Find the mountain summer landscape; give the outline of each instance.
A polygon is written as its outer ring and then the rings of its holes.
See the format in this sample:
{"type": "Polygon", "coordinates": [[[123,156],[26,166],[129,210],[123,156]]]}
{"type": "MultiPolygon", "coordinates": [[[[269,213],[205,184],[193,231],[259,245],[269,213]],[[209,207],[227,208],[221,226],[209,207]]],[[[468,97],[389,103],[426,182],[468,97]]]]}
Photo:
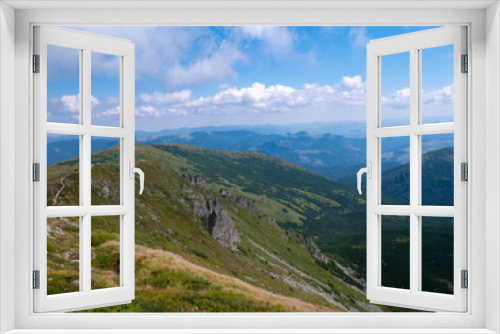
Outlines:
{"type": "MultiPolygon", "coordinates": [[[[136,197],[136,297],[130,304],[89,310],[84,312],[375,312],[408,311],[400,308],[371,304],[365,297],[366,251],[366,199],[356,191],[355,174],[366,162],[366,139],[353,127],[339,134],[310,131],[285,132],[274,129],[189,129],[154,134],[138,133],[136,148],[136,165],[144,171],[146,178],[144,194],[136,197]]],[[[48,218],[48,294],[77,291],[79,282],[79,218],[48,218]]],[[[427,264],[422,283],[424,291],[453,293],[453,220],[427,218],[424,223],[423,266],[427,264]]],[[[47,206],[79,205],[79,141],[52,137],[47,148],[48,171],[47,206]]],[[[422,194],[424,205],[453,205],[453,135],[429,138],[423,141],[422,194]]],[[[92,217],[92,288],[97,289],[119,286],[120,250],[120,217],[92,217]]],[[[409,288],[409,223],[406,217],[391,216],[382,218],[382,282],[386,287],[409,288]]],[[[112,139],[94,139],[92,143],[92,205],[119,205],[120,159],[119,141],[112,139]]],[[[383,144],[382,159],[382,191],[384,204],[407,204],[409,199],[408,145],[395,137],[383,144]]]]}

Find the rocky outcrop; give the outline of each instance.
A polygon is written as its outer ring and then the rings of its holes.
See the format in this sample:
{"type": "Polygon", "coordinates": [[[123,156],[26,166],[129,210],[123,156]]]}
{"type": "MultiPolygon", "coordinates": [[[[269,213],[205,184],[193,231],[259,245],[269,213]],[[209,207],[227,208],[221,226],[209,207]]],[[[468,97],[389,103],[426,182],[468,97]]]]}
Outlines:
{"type": "Polygon", "coordinates": [[[242,196],[240,196],[236,198],[236,202],[240,207],[251,210],[252,211],[257,211],[256,207],[251,203],[250,202],[247,197],[242,196]]]}
{"type": "Polygon", "coordinates": [[[223,246],[237,251],[236,243],[241,241],[239,233],[228,211],[225,207],[220,206],[217,198],[206,201],[209,213],[204,216],[204,221],[210,234],[217,242],[223,246]]]}
{"type": "Polygon", "coordinates": [[[305,238],[307,248],[313,257],[320,261],[324,263],[329,263],[329,260],[327,256],[323,254],[312,238],[312,237],[309,236],[305,238]]]}
{"type": "Polygon", "coordinates": [[[206,186],[206,180],[200,176],[198,175],[196,176],[188,175],[188,180],[190,183],[190,184],[199,186],[204,187],[206,186]]]}
{"type": "Polygon", "coordinates": [[[225,188],[220,188],[219,193],[224,196],[229,196],[230,194],[229,190],[225,188]]]}

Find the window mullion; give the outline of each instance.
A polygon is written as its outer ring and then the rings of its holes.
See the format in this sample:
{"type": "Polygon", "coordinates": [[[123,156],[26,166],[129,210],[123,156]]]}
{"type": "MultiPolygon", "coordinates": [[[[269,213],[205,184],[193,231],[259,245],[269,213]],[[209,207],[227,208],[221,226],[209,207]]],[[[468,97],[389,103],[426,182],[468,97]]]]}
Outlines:
{"type": "Polygon", "coordinates": [[[419,91],[420,75],[419,50],[413,47],[410,51],[410,126],[411,130],[410,137],[410,205],[411,209],[410,220],[410,289],[412,293],[418,292],[420,272],[420,260],[421,256],[419,248],[419,225],[420,217],[413,211],[420,203],[420,186],[419,182],[420,176],[419,166],[420,156],[420,137],[415,131],[419,123],[419,91]]]}
{"type": "MultiPolygon", "coordinates": [[[[82,233],[80,249],[82,253],[82,260],[80,267],[82,272],[81,276],[82,280],[83,291],[87,293],[91,293],[91,217],[90,211],[85,214],[81,220],[83,225],[81,229],[82,233]]],[[[91,204],[91,133],[88,132],[82,136],[81,163],[82,176],[81,179],[82,186],[80,187],[81,192],[83,207],[90,208],[91,204]]],[[[82,75],[81,95],[82,97],[82,125],[86,127],[91,127],[91,50],[87,48],[83,50],[82,75]]]]}

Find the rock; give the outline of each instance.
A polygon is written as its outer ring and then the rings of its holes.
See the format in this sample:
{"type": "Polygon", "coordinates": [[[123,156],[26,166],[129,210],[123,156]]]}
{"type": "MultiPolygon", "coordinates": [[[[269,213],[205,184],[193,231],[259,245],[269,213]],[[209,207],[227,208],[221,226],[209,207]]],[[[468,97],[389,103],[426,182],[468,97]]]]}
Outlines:
{"type": "Polygon", "coordinates": [[[230,194],[229,190],[225,188],[221,188],[219,192],[220,194],[225,196],[229,196],[230,194]]]}
{"type": "Polygon", "coordinates": [[[225,207],[220,206],[217,198],[206,201],[209,213],[204,216],[204,221],[211,236],[220,244],[224,247],[234,250],[238,250],[236,244],[241,241],[239,233],[228,211],[225,207]]]}
{"type": "Polygon", "coordinates": [[[236,202],[240,207],[251,210],[252,211],[257,211],[256,207],[251,203],[249,201],[246,197],[242,196],[241,196],[236,199],[236,202]]]}
{"type": "Polygon", "coordinates": [[[183,185],[182,184],[181,190],[182,192],[187,193],[191,193],[195,192],[195,189],[192,188],[188,188],[183,185]]]}
{"type": "Polygon", "coordinates": [[[109,198],[110,192],[110,190],[108,186],[106,185],[104,186],[103,186],[101,190],[99,192],[99,196],[106,198],[109,198]]]}
{"type": "Polygon", "coordinates": [[[306,240],[306,245],[309,251],[314,258],[325,263],[329,263],[329,260],[327,256],[323,254],[312,238],[313,237],[308,236],[305,240],[306,240]]]}
{"type": "Polygon", "coordinates": [[[194,199],[192,202],[192,205],[193,213],[198,216],[205,216],[208,214],[209,214],[205,200],[194,199]]]}
{"type": "Polygon", "coordinates": [[[206,180],[200,176],[199,175],[197,176],[188,175],[188,181],[193,185],[199,185],[197,186],[205,187],[206,185],[206,180]]]}

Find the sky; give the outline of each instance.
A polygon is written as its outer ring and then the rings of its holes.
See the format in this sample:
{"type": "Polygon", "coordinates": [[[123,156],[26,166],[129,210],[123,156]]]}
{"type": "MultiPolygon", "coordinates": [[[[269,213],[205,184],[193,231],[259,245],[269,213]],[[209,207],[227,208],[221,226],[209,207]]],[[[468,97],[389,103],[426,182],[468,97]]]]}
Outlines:
{"type": "MultiPolygon", "coordinates": [[[[221,125],[284,124],[351,121],[365,122],[366,116],[366,45],[370,40],[428,29],[433,27],[292,27],[270,26],[220,27],[93,27],[70,27],[68,28],[131,40],[136,46],[136,129],[148,131],[167,129],[221,125]]],[[[79,51],[55,46],[48,46],[48,122],[79,123],[79,51]]],[[[453,100],[453,46],[422,50],[422,117],[439,117],[444,120],[452,120],[453,100]]],[[[119,96],[120,92],[119,59],[115,56],[92,53],[92,125],[119,126],[119,96]]],[[[409,123],[409,54],[382,56],[382,122],[409,123]]]]}

